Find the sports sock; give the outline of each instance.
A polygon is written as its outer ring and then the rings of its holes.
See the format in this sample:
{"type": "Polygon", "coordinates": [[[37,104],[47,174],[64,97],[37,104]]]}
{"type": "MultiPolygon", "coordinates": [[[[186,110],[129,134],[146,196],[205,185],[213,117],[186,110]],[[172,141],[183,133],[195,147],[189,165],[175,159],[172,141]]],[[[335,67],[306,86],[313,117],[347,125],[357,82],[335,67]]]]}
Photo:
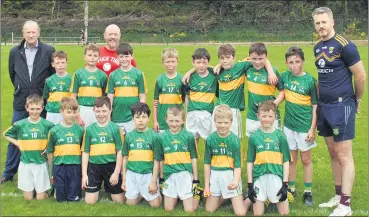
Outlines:
{"type": "Polygon", "coordinates": [[[335,191],[336,195],[341,195],[341,187],[343,186],[339,185],[335,185],[335,191]]]}
{"type": "Polygon", "coordinates": [[[295,190],[295,181],[289,181],[288,184],[288,186],[291,190],[293,193],[295,190]]]}
{"type": "Polygon", "coordinates": [[[349,207],[350,205],[351,196],[348,196],[343,194],[341,195],[340,204],[342,204],[349,207]]]}
{"type": "Polygon", "coordinates": [[[304,182],[304,192],[311,192],[312,186],[312,182],[306,183],[308,182],[304,182]]]}

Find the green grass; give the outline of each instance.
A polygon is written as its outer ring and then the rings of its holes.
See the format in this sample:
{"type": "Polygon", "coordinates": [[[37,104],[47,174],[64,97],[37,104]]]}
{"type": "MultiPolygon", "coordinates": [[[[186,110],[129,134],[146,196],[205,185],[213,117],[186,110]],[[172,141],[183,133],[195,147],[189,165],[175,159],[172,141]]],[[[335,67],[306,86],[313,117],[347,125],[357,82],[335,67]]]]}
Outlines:
{"type": "MultiPolygon", "coordinates": [[[[173,213],[166,213],[163,208],[157,209],[151,209],[146,202],[136,207],[116,204],[106,200],[109,196],[101,193],[103,200],[92,206],[86,205],[83,201],[78,203],[57,203],[53,198],[39,202],[34,200],[27,202],[23,200],[22,193],[17,187],[17,180],[15,176],[15,181],[6,183],[2,186],[1,209],[3,216],[186,216],[180,204],[173,213]]],[[[313,179],[314,207],[306,208],[302,202],[303,178],[301,165],[299,162],[296,186],[298,195],[294,203],[290,205],[290,216],[326,216],[331,213],[332,209],[319,209],[318,204],[326,201],[334,195],[334,185],[330,165],[330,158],[322,137],[317,137],[318,146],[313,151],[314,175],[313,179]]],[[[356,136],[353,147],[353,151],[356,168],[356,175],[352,198],[353,216],[368,216],[368,134],[368,124],[367,90],[366,88],[361,108],[361,113],[357,116],[356,127],[356,136]]],[[[163,71],[160,54],[164,46],[153,46],[135,45],[134,49],[138,67],[144,71],[148,82],[148,103],[151,107],[152,103],[155,78],[163,71]]],[[[13,92],[13,88],[8,75],[8,56],[11,46],[3,46],[1,53],[2,57],[1,80],[1,133],[11,124],[13,92]]],[[[84,65],[83,59],[83,48],[78,46],[62,46],[56,45],[57,50],[64,49],[68,54],[68,70],[71,74],[84,65]]],[[[176,47],[180,55],[178,67],[178,71],[183,73],[192,68],[191,55],[197,46],[181,46],[176,47]]],[[[289,46],[268,46],[269,58],[274,66],[280,71],[284,71],[286,67],[284,63],[284,54],[289,46]]],[[[302,46],[306,57],[305,71],[310,73],[317,78],[312,46],[302,46]]],[[[194,216],[234,216],[230,205],[223,206],[214,214],[205,213],[203,203],[194,216]]],[[[249,46],[236,46],[237,54],[237,59],[242,59],[247,56],[249,46]]],[[[358,46],[365,68],[368,63],[368,46],[358,46]]],[[[7,142],[2,138],[1,161],[1,169],[3,172],[6,156],[7,142]]],[[[217,46],[205,46],[212,56],[211,64],[215,65],[218,61],[216,54],[217,46]]],[[[200,179],[203,185],[203,154],[199,161],[199,171],[200,179]]],[[[246,186],[246,169],[243,165],[242,172],[242,178],[244,190],[246,186]]],[[[199,147],[201,155],[204,151],[202,140],[199,147]]],[[[283,118],[284,112],[284,102],[280,108],[283,118]]],[[[267,216],[278,215],[275,213],[268,213],[267,216]]],[[[245,123],[245,112],[243,112],[243,123],[245,123]]],[[[244,137],[243,144],[248,143],[244,137]]]]}

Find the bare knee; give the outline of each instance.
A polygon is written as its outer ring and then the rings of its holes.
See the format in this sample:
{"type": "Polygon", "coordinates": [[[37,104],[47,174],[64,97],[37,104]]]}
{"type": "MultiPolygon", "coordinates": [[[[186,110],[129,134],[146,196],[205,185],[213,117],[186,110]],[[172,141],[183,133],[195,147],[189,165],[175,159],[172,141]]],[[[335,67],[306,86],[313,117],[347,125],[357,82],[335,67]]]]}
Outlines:
{"type": "Polygon", "coordinates": [[[311,157],[307,156],[301,156],[301,160],[303,165],[306,166],[311,165],[309,164],[313,164],[312,163],[311,157]]]}
{"type": "Polygon", "coordinates": [[[137,205],[137,199],[133,199],[133,200],[131,199],[127,199],[126,202],[127,205],[137,205]]]}
{"type": "Polygon", "coordinates": [[[165,205],[164,207],[167,212],[172,212],[174,210],[174,206],[169,205],[171,206],[167,205],[165,205]]]}
{"type": "Polygon", "coordinates": [[[217,208],[210,206],[206,205],[205,209],[207,213],[208,212],[211,213],[215,212],[217,208]]]}
{"type": "Polygon", "coordinates": [[[279,212],[280,215],[283,216],[288,215],[289,214],[289,210],[287,207],[287,209],[279,212]]]}
{"type": "Polygon", "coordinates": [[[157,208],[161,206],[162,200],[160,196],[155,199],[149,202],[150,206],[154,208],[157,208]]]}
{"type": "Polygon", "coordinates": [[[28,200],[33,200],[33,196],[25,195],[24,196],[24,200],[30,201],[28,200]]]}
{"type": "Polygon", "coordinates": [[[96,203],[98,201],[96,199],[90,198],[85,198],[85,203],[91,205],[96,203]]]}
{"type": "Polygon", "coordinates": [[[236,217],[237,216],[245,216],[246,215],[246,211],[236,210],[234,212],[236,217]]]}

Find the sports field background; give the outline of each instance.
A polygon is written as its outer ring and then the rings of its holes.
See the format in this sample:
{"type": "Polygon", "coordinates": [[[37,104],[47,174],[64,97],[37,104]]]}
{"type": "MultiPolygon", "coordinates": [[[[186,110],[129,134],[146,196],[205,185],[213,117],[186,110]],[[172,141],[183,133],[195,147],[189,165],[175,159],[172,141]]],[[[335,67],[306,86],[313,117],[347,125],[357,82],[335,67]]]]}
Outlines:
{"type": "MultiPolygon", "coordinates": [[[[112,203],[109,196],[102,191],[100,195],[101,201],[92,206],[86,204],[82,201],[78,203],[57,203],[53,198],[43,201],[24,201],[22,193],[17,187],[17,176],[15,176],[14,181],[5,183],[1,188],[1,216],[8,216],[186,216],[180,203],[172,213],[165,212],[163,208],[151,209],[147,203],[142,203],[138,206],[129,206],[112,203]]],[[[333,209],[320,209],[318,205],[329,200],[334,194],[334,186],[329,157],[323,138],[317,137],[318,146],[313,151],[314,176],[313,181],[314,207],[307,208],[302,202],[303,180],[302,167],[299,161],[297,179],[296,183],[297,195],[294,203],[290,205],[290,216],[328,216],[333,209]]],[[[356,169],[356,175],[352,197],[351,205],[353,212],[353,216],[368,216],[368,125],[367,88],[366,88],[361,107],[361,113],[357,115],[356,126],[356,139],[354,140],[353,151],[356,169]]],[[[139,68],[145,73],[148,88],[147,103],[152,108],[155,77],[164,72],[161,62],[161,50],[169,46],[160,45],[154,46],[134,45],[134,55],[139,68]]],[[[8,57],[11,46],[2,46],[1,51],[1,132],[11,125],[13,93],[13,89],[8,72],[8,57]]],[[[65,50],[68,55],[68,72],[72,74],[79,68],[84,66],[83,57],[83,47],[74,45],[56,45],[56,50],[65,50]]],[[[201,46],[181,45],[174,46],[179,52],[178,72],[183,74],[192,68],[191,57],[194,50],[201,46]]],[[[287,70],[284,60],[284,54],[289,45],[272,46],[268,45],[268,57],[272,64],[281,72],[287,70]]],[[[230,203],[223,206],[216,212],[212,214],[205,212],[203,202],[200,207],[192,216],[233,216],[233,211],[230,203]]],[[[312,45],[302,45],[306,61],[305,70],[317,78],[312,45]]],[[[199,146],[200,157],[198,162],[199,168],[200,184],[203,188],[203,161],[204,145],[202,140],[199,146]]],[[[211,55],[210,65],[218,64],[217,51],[218,45],[204,46],[211,55]]],[[[236,45],[236,59],[240,60],[248,55],[249,46],[236,45]]],[[[368,48],[367,45],[358,47],[358,48],[368,74],[368,48]]],[[[6,158],[7,143],[2,137],[1,142],[1,174],[3,171],[6,158]]],[[[243,192],[247,186],[245,160],[243,160],[242,174],[243,192]]],[[[243,142],[243,152],[246,152],[247,139],[244,135],[243,142]]],[[[280,107],[282,119],[284,115],[284,102],[280,107]]],[[[243,122],[245,126],[245,112],[243,112],[243,122]]],[[[275,213],[268,213],[267,216],[278,215],[275,213]]],[[[151,120],[149,126],[153,126],[151,120]]]]}

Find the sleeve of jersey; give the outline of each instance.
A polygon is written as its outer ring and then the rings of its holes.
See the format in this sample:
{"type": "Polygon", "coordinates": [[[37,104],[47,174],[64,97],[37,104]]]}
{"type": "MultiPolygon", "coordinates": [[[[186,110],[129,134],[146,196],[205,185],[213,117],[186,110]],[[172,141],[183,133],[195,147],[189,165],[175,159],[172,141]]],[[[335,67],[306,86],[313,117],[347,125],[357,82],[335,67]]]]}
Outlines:
{"type": "Polygon", "coordinates": [[[128,156],[129,144],[129,136],[126,135],[125,139],[123,143],[122,150],[121,148],[122,152],[122,156],[128,156]]]}
{"type": "Polygon", "coordinates": [[[245,76],[247,71],[251,66],[252,68],[252,63],[249,61],[242,61],[237,63],[238,64],[242,64],[243,68],[243,72],[245,73],[245,76]]]}
{"type": "Polygon", "coordinates": [[[79,85],[79,79],[78,72],[80,71],[76,71],[72,78],[71,87],[71,88],[70,92],[76,94],[78,93],[79,85]]]}
{"type": "Polygon", "coordinates": [[[110,94],[114,94],[114,83],[113,74],[110,74],[110,77],[108,79],[108,83],[106,91],[106,93],[110,94]]]}
{"type": "Polygon", "coordinates": [[[139,75],[137,83],[138,85],[138,90],[140,94],[148,93],[147,88],[147,86],[145,76],[143,72],[142,71],[139,75]]]}
{"type": "Polygon", "coordinates": [[[235,141],[234,152],[232,152],[233,154],[234,164],[234,168],[241,168],[241,157],[240,144],[238,139],[236,140],[235,141]]]}
{"type": "Polygon", "coordinates": [[[46,80],[43,91],[43,96],[42,94],[43,99],[48,99],[49,97],[49,91],[48,80],[46,80]]]}
{"type": "Polygon", "coordinates": [[[101,75],[102,81],[101,79],[102,85],[102,94],[103,96],[106,95],[106,90],[108,77],[107,76],[104,72],[101,71],[102,77],[101,75]]]}
{"type": "Polygon", "coordinates": [[[12,126],[5,130],[3,134],[4,137],[7,136],[11,138],[17,139],[18,126],[16,122],[12,125],[12,126]]]}
{"type": "Polygon", "coordinates": [[[284,88],[284,86],[281,75],[280,74],[277,69],[274,69],[274,71],[278,79],[277,85],[277,89],[279,90],[283,90],[284,88]]]}
{"type": "Polygon", "coordinates": [[[318,103],[317,88],[316,90],[317,84],[317,82],[315,78],[313,78],[310,90],[310,93],[312,105],[316,105],[318,103]]]}
{"type": "Polygon", "coordinates": [[[48,142],[46,152],[49,153],[53,153],[54,151],[55,141],[54,143],[53,131],[50,131],[48,135],[48,142]]]}
{"type": "Polygon", "coordinates": [[[249,163],[253,163],[255,160],[256,156],[256,152],[255,147],[253,141],[253,137],[250,137],[248,141],[248,147],[247,162],[249,163]]]}
{"type": "Polygon", "coordinates": [[[360,57],[358,50],[356,46],[356,45],[351,42],[343,48],[342,57],[343,60],[346,66],[349,67],[355,64],[361,60],[360,57]]]}
{"type": "Polygon", "coordinates": [[[122,129],[117,126],[116,125],[116,129],[113,134],[114,134],[115,144],[116,150],[117,152],[122,149],[122,145],[125,140],[124,139],[124,133],[123,135],[122,129]]]}
{"type": "Polygon", "coordinates": [[[47,124],[48,130],[52,130],[50,129],[53,128],[55,126],[54,123],[51,122],[47,120],[47,124]]]}
{"type": "Polygon", "coordinates": [[[189,133],[188,136],[188,144],[190,153],[191,159],[193,159],[197,158],[197,153],[196,149],[195,140],[193,135],[189,133]]]}
{"type": "Polygon", "coordinates": [[[291,160],[290,152],[287,140],[284,134],[282,133],[280,133],[281,149],[283,157],[283,163],[288,162],[292,161],[291,160]]]}
{"type": "Polygon", "coordinates": [[[212,158],[210,143],[211,139],[210,141],[209,139],[205,141],[205,149],[204,160],[204,164],[206,164],[210,165],[211,163],[211,156],[212,158]]]}
{"type": "Polygon", "coordinates": [[[156,161],[160,161],[164,160],[164,156],[161,143],[161,137],[159,136],[157,136],[155,141],[154,142],[154,157],[156,161]]]}
{"type": "Polygon", "coordinates": [[[154,100],[158,100],[159,98],[159,94],[160,96],[161,89],[159,85],[158,81],[157,79],[155,83],[154,96],[154,100]]]}
{"type": "Polygon", "coordinates": [[[91,138],[90,132],[89,132],[87,128],[84,133],[82,145],[81,151],[84,152],[88,153],[90,152],[91,138]]]}

